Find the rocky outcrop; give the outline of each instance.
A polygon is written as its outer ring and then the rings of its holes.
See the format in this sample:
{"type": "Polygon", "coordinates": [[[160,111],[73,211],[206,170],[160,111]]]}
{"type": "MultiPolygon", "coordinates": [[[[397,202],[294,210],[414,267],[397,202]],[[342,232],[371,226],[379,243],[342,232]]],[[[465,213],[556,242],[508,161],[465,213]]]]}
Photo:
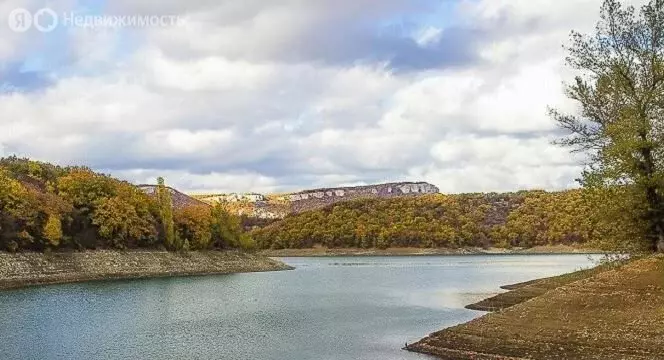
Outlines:
{"type": "Polygon", "coordinates": [[[267,200],[264,195],[256,193],[231,193],[227,194],[201,194],[193,195],[191,196],[207,203],[224,202],[259,202],[267,200]]]}
{"type": "Polygon", "coordinates": [[[176,253],[161,251],[113,251],[99,250],[76,253],[24,253],[12,254],[0,252],[0,289],[6,289],[45,284],[52,284],[100,280],[156,277],[257,272],[287,270],[292,268],[278,261],[263,257],[232,251],[223,252],[219,251],[176,253]]]}
{"type": "Polygon", "coordinates": [[[365,186],[332,188],[309,190],[291,194],[284,197],[291,202],[292,212],[296,213],[321,208],[342,201],[367,198],[389,198],[411,196],[418,196],[439,193],[439,189],[435,186],[431,184],[423,182],[400,182],[365,186]]]}
{"type": "Polygon", "coordinates": [[[226,209],[234,214],[261,219],[281,219],[289,214],[321,208],[338,202],[366,198],[389,198],[411,196],[416,196],[439,193],[439,189],[434,185],[424,182],[400,182],[363,186],[326,188],[302,191],[294,193],[277,195],[265,195],[253,193],[239,194],[208,194],[192,195],[195,199],[210,204],[222,204],[226,209]]]}

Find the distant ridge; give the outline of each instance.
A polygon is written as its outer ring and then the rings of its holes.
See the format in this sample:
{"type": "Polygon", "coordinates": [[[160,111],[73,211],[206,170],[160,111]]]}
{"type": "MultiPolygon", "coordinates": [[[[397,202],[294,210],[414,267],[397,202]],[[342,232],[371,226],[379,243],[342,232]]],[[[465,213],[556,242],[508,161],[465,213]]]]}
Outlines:
{"type": "MultiPolygon", "coordinates": [[[[165,187],[170,191],[173,205],[174,208],[179,209],[191,206],[211,206],[207,203],[185,194],[177,190],[170,187],[165,187]]],[[[156,196],[157,185],[141,184],[136,186],[147,194],[152,196],[156,196]]]]}
{"type": "Polygon", "coordinates": [[[439,189],[434,185],[424,182],[399,182],[395,183],[391,183],[361,186],[328,188],[321,189],[307,190],[292,194],[286,195],[292,204],[292,209],[294,213],[321,208],[341,201],[345,201],[363,198],[389,198],[409,196],[418,196],[439,193],[439,189]]]}
{"type": "Polygon", "coordinates": [[[401,191],[402,194],[415,193],[438,193],[439,189],[436,186],[426,182],[394,182],[390,183],[383,183],[370,185],[348,186],[335,187],[304,190],[298,192],[290,193],[292,195],[308,193],[322,192],[338,190],[359,191],[376,189],[377,191],[381,190],[385,190],[389,193],[396,191],[401,191]]]}
{"type": "Polygon", "coordinates": [[[282,218],[289,214],[318,209],[338,202],[369,198],[388,198],[418,196],[439,193],[439,188],[427,182],[395,182],[389,183],[359,186],[335,187],[313,189],[284,194],[269,194],[265,195],[254,193],[239,194],[235,193],[227,194],[192,195],[196,199],[211,204],[221,203],[225,205],[228,210],[236,214],[265,219],[275,219],[282,218]]]}

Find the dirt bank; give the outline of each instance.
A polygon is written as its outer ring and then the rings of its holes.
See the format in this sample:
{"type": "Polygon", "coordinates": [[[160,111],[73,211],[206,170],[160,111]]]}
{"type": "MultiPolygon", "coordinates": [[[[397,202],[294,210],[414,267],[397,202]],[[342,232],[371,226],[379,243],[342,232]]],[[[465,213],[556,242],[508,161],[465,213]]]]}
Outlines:
{"type": "Polygon", "coordinates": [[[492,312],[501,310],[515,305],[544,294],[549,291],[579,280],[585,279],[612,268],[608,265],[602,265],[591,269],[582,270],[567,274],[515,284],[501,286],[501,288],[509,291],[466,306],[467,309],[492,312]]]}
{"type": "Polygon", "coordinates": [[[467,255],[498,254],[594,254],[603,253],[599,250],[570,246],[560,245],[554,246],[544,246],[529,248],[514,248],[510,249],[498,248],[462,248],[456,249],[438,248],[434,249],[428,248],[389,248],[384,250],[378,249],[338,248],[328,248],[320,247],[305,249],[296,249],[264,250],[260,252],[261,255],[275,257],[314,257],[337,256],[425,256],[448,255],[467,255]]]}
{"type": "Polygon", "coordinates": [[[201,252],[175,253],[160,251],[89,251],[77,253],[26,253],[12,254],[0,252],[0,289],[18,288],[27,286],[99,280],[216,274],[286,270],[292,268],[278,261],[264,257],[235,252],[221,252],[217,251],[201,252]]]}
{"type": "Polygon", "coordinates": [[[524,302],[484,316],[467,323],[437,332],[422,340],[409,346],[409,350],[438,356],[445,359],[642,359],[664,359],[664,255],[634,261],[621,267],[600,272],[560,286],[524,302]]]}

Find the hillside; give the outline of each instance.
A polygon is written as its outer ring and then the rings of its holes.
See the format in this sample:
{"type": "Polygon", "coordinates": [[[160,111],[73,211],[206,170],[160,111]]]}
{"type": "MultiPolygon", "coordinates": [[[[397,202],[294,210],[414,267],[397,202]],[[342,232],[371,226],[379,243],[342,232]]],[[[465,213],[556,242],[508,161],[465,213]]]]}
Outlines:
{"type": "Polygon", "coordinates": [[[527,247],[562,244],[578,245],[592,243],[597,247],[609,242],[613,246],[625,239],[632,238],[627,229],[632,228],[627,217],[620,215],[625,213],[606,208],[607,204],[598,202],[596,194],[582,190],[572,190],[560,192],[530,191],[500,194],[495,193],[450,195],[432,194],[416,197],[399,197],[383,199],[362,199],[332,204],[320,209],[294,214],[261,229],[256,229],[251,233],[261,249],[308,248],[319,246],[330,248],[374,248],[407,247],[433,248],[486,247],[527,247]],[[608,216],[615,211],[619,216],[608,216]]]}
{"type": "MultiPolygon", "coordinates": [[[[187,207],[194,206],[211,206],[207,203],[185,194],[177,190],[170,187],[166,187],[170,193],[172,201],[172,204],[175,209],[183,209],[187,207]]],[[[151,196],[156,196],[158,185],[141,184],[136,186],[147,194],[151,196]]]]}
{"type": "Polygon", "coordinates": [[[340,202],[362,199],[383,199],[420,196],[439,193],[439,189],[435,186],[424,182],[400,182],[352,187],[339,187],[315,189],[285,194],[269,194],[265,195],[256,193],[238,194],[192,194],[191,197],[210,204],[221,204],[229,211],[236,214],[261,219],[280,219],[290,214],[295,214],[318,209],[340,202]]]}
{"type": "Polygon", "coordinates": [[[164,186],[163,196],[157,196],[157,187],[151,186],[138,187],[84,167],[61,167],[46,163],[13,157],[0,159],[0,251],[43,251],[73,249],[122,249],[145,248],[177,250],[252,247],[250,239],[242,233],[240,219],[219,208],[215,208],[164,186]]]}

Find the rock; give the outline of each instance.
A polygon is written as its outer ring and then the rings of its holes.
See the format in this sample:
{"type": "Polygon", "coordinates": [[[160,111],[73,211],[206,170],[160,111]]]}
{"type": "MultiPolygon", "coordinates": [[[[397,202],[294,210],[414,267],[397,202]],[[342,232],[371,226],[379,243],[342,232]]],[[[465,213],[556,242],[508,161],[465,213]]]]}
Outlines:
{"type": "Polygon", "coordinates": [[[439,193],[439,189],[435,186],[431,184],[423,182],[405,182],[401,183],[393,183],[364,186],[309,190],[296,193],[290,195],[289,199],[291,203],[292,212],[297,213],[304,211],[317,209],[337,202],[363,198],[388,198],[408,196],[418,196],[439,193]],[[325,196],[318,196],[323,193],[325,196]]]}
{"type": "Polygon", "coordinates": [[[228,210],[236,214],[262,219],[280,219],[291,213],[296,213],[321,208],[338,202],[364,198],[390,198],[408,196],[418,196],[439,193],[439,189],[434,185],[424,182],[401,182],[399,183],[392,183],[352,187],[343,187],[307,190],[294,193],[275,196],[256,194],[228,194],[206,195],[194,195],[193,200],[199,199],[210,204],[220,203],[225,204],[228,210]]]}

